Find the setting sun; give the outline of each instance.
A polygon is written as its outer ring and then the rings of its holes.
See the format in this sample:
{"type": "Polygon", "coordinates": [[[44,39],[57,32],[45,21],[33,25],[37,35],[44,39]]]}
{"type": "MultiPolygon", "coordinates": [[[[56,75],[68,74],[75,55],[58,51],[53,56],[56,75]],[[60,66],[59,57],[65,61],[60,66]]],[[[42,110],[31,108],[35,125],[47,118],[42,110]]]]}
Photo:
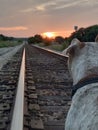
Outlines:
{"type": "Polygon", "coordinates": [[[55,37],[55,36],[54,32],[47,32],[43,33],[43,36],[46,37],[51,38],[55,37]]]}

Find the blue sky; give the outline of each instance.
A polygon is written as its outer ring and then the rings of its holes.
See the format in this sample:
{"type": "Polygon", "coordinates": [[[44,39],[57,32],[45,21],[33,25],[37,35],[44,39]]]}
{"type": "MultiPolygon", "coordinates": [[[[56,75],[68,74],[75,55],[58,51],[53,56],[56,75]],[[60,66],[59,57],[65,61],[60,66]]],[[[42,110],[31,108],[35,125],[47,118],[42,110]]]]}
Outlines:
{"type": "Polygon", "coordinates": [[[36,34],[41,34],[45,32],[55,32],[56,35],[68,36],[73,30],[74,32],[74,25],[76,25],[79,27],[86,27],[91,25],[98,24],[98,0],[0,0],[0,33],[2,33],[9,36],[23,37],[28,36],[32,36],[36,34]]]}

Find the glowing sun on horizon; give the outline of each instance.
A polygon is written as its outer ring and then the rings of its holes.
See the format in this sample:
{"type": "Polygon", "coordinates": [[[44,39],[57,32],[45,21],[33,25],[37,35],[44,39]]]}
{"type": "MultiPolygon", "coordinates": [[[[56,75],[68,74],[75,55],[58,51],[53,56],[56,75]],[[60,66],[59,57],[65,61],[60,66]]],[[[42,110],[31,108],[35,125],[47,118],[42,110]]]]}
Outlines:
{"type": "Polygon", "coordinates": [[[55,37],[55,34],[52,32],[47,32],[43,33],[43,36],[46,37],[51,38],[55,37]]]}

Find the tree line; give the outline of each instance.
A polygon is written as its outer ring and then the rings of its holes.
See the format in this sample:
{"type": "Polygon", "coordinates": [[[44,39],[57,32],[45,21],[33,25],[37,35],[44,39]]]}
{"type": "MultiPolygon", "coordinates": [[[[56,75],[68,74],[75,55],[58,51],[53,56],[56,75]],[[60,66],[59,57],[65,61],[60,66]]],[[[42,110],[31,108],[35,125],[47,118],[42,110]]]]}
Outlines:
{"type": "MultiPolygon", "coordinates": [[[[48,46],[52,44],[52,43],[55,44],[57,43],[60,44],[64,45],[65,48],[70,44],[72,39],[74,38],[78,38],[80,41],[85,42],[89,41],[90,42],[94,42],[96,35],[98,35],[98,25],[94,25],[84,28],[82,27],[73,32],[69,37],[65,37],[65,38],[61,36],[56,36],[55,38],[51,38],[45,37],[44,39],[41,35],[37,34],[31,37],[27,38],[26,39],[30,45],[31,44],[42,43],[46,46],[48,46]]],[[[17,40],[21,41],[25,39],[24,38],[18,38],[8,37],[1,34],[0,35],[0,41],[16,40],[19,41],[17,40]]]]}
{"type": "Polygon", "coordinates": [[[47,46],[51,44],[52,42],[62,44],[65,42],[67,45],[67,46],[65,45],[66,48],[70,43],[73,38],[78,38],[80,41],[85,42],[90,41],[88,42],[93,42],[94,41],[96,36],[98,33],[98,25],[93,25],[85,28],[82,27],[75,31],[68,37],[63,38],[62,36],[57,36],[53,39],[49,38],[45,37],[47,38],[43,38],[41,35],[37,34],[34,36],[28,38],[28,43],[31,44],[31,43],[34,44],[43,42],[45,46],[46,45],[47,46]]]}
{"type": "Polygon", "coordinates": [[[0,34],[0,41],[4,41],[13,40],[14,38],[13,37],[9,37],[5,36],[2,34],[0,34]]]}
{"type": "Polygon", "coordinates": [[[42,38],[44,37],[38,34],[34,35],[33,37],[29,37],[28,39],[28,43],[31,44],[41,43],[41,42],[45,44],[46,46],[50,45],[52,42],[56,42],[54,43],[58,42],[60,44],[66,40],[61,36],[58,36],[54,38],[47,38],[49,37],[42,38]]]}
{"type": "Polygon", "coordinates": [[[0,41],[14,41],[21,42],[28,39],[29,38],[18,38],[6,36],[2,34],[0,34],[0,41]]]}
{"type": "Polygon", "coordinates": [[[80,28],[76,31],[72,33],[70,37],[68,38],[69,42],[74,38],[78,38],[79,40],[83,42],[88,42],[86,41],[90,42],[94,42],[95,40],[95,38],[98,34],[98,25],[94,25],[86,28],[80,28]]]}

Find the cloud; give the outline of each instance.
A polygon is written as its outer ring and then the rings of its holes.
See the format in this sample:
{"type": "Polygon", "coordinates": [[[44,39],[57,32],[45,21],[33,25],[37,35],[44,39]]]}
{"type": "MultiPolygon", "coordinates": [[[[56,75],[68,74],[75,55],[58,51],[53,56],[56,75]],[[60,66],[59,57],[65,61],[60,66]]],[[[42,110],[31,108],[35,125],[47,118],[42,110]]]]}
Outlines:
{"type": "Polygon", "coordinates": [[[98,6],[98,1],[96,0],[84,0],[85,2],[86,3],[82,5],[86,6],[93,7],[95,6],[98,6]]]}
{"type": "MultiPolygon", "coordinates": [[[[68,10],[70,13],[69,8],[70,10],[73,10],[73,9],[75,7],[75,8],[84,8],[85,7],[85,10],[88,10],[86,8],[95,7],[98,4],[97,0],[71,0],[69,1],[69,0],[55,0],[53,1],[53,0],[49,0],[48,2],[47,0],[43,0],[42,2],[41,1],[34,1],[34,2],[32,2],[31,7],[29,6],[29,8],[27,8],[26,7],[23,10],[20,11],[21,13],[30,13],[31,12],[34,13],[34,14],[38,12],[41,13],[41,12],[47,15],[48,17],[50,13],[51,15],[55,13],[60,13],[60,11],[64,11],[65,9],[66,11],[68,10]],[[52,12],[52,14],[51,13],[52,12]],[[58,11],[58,12],[57,11],[58,11]]],[[[81,12],[80,10],[79,12],[81,12]]],[[[42,15],[42,14],[41,15],[42,15]]]]}
{"type": "Polygon", "coordinates": [[[47,12],[45,13],[52,12],[58,10],[59,11],[60,10],[67,9],[72,7],[71,11],[73,8],[74,7],[85,7],[96,6],[96,4],[98,4],[97,0],[69,0],[71,1],[67,0],[53,0],[55,1],[51,0],[48,1],[46,0],[41,1],[43,2],[39,1],[35,1],[33,2],[32,0],[32,3],[27,9],[26,6],[23,8],[24,9],[18,12],[27,13],[33,12],[31,13],[40,12],[47,12]]]}
{"type": "Polygon", "coordinates": [[[66,32],[68,30],[74,29],[73,28],[74,25],[78,25],[79,27],[83,26],[81,27],[92,25],[97,23],[98,21],[98,16],[97,18],[98,12],[98,0],[22,0],[24,1],[18,0],[0,0],[0,32],[9,33],[13,35],[17,34],[18,35],[30,35],[30,36],[34,34],[43,32],[48,31],[60,31],[65,30],[65,33],[63,32],[58,32],[58,33],[67,35],[66,33],[70,33],[71,32],[66,32]]]}
{"type": "Polygon", "coordinates": [[[39,11],[43,11],[47,9],[47,7],[51,6],[56,5],[56,2],[50,1],[51,2],[44,3],[37,6],[36,7],[37,10],[39,11]]]}
{"type": "Polygon", "coordinates": [[[28,30],[28,28],[23,26],[18,26],[14,27],[0,27],[0,31],[19,31],[24,30],[28,30]]]}
{"type": "Polygon", "coordinates": [[[96,6],[97,3],[98,5],[98,1],[96,0],[74,0],[68,1],[70,0],[63,1],[65,0],[59,1],[57,0],[57,7],[56,5],[55,10],[67,8],[71,7],[75,7],[80,6],[80,7],[84,6],[87,7],[92,6],[96,6]]]}
{"type": "Polygon", "coordinates": [[[18,12],[26,13],[31,12],[35,9],[31,8],[26,8],[28,9],[21,10],[18,12]]]}
{"type": "Polygon", "coordinates": [[[56,36],[60,36],[58,35],[64,36],[68,36],[74,31],[72,30],[68,30],[64,31],[59,31],[53,32],[56,36]]]}
{"type": "Polygon", "coordinates": [[[34,12],[37,11],[43,11],[47,10],[47,8],[52,6],[57,4],[55,3],[57,2],[50,1],[49,2],[45,2],[38,4],[40,3],[38,3],[30,8],[26,8],[26,9],[20,11],[20,12],[27,13],[34,11],[34,12]]]}
{"type": "Polygon", "coordinates": [[[59,5],[56,7],[54,8],[57,9],[61,9],[71,7],[79,4],[81,2],[79,1],[75,1],[71,2],[67,2],[64,4],[59,5]]]}

